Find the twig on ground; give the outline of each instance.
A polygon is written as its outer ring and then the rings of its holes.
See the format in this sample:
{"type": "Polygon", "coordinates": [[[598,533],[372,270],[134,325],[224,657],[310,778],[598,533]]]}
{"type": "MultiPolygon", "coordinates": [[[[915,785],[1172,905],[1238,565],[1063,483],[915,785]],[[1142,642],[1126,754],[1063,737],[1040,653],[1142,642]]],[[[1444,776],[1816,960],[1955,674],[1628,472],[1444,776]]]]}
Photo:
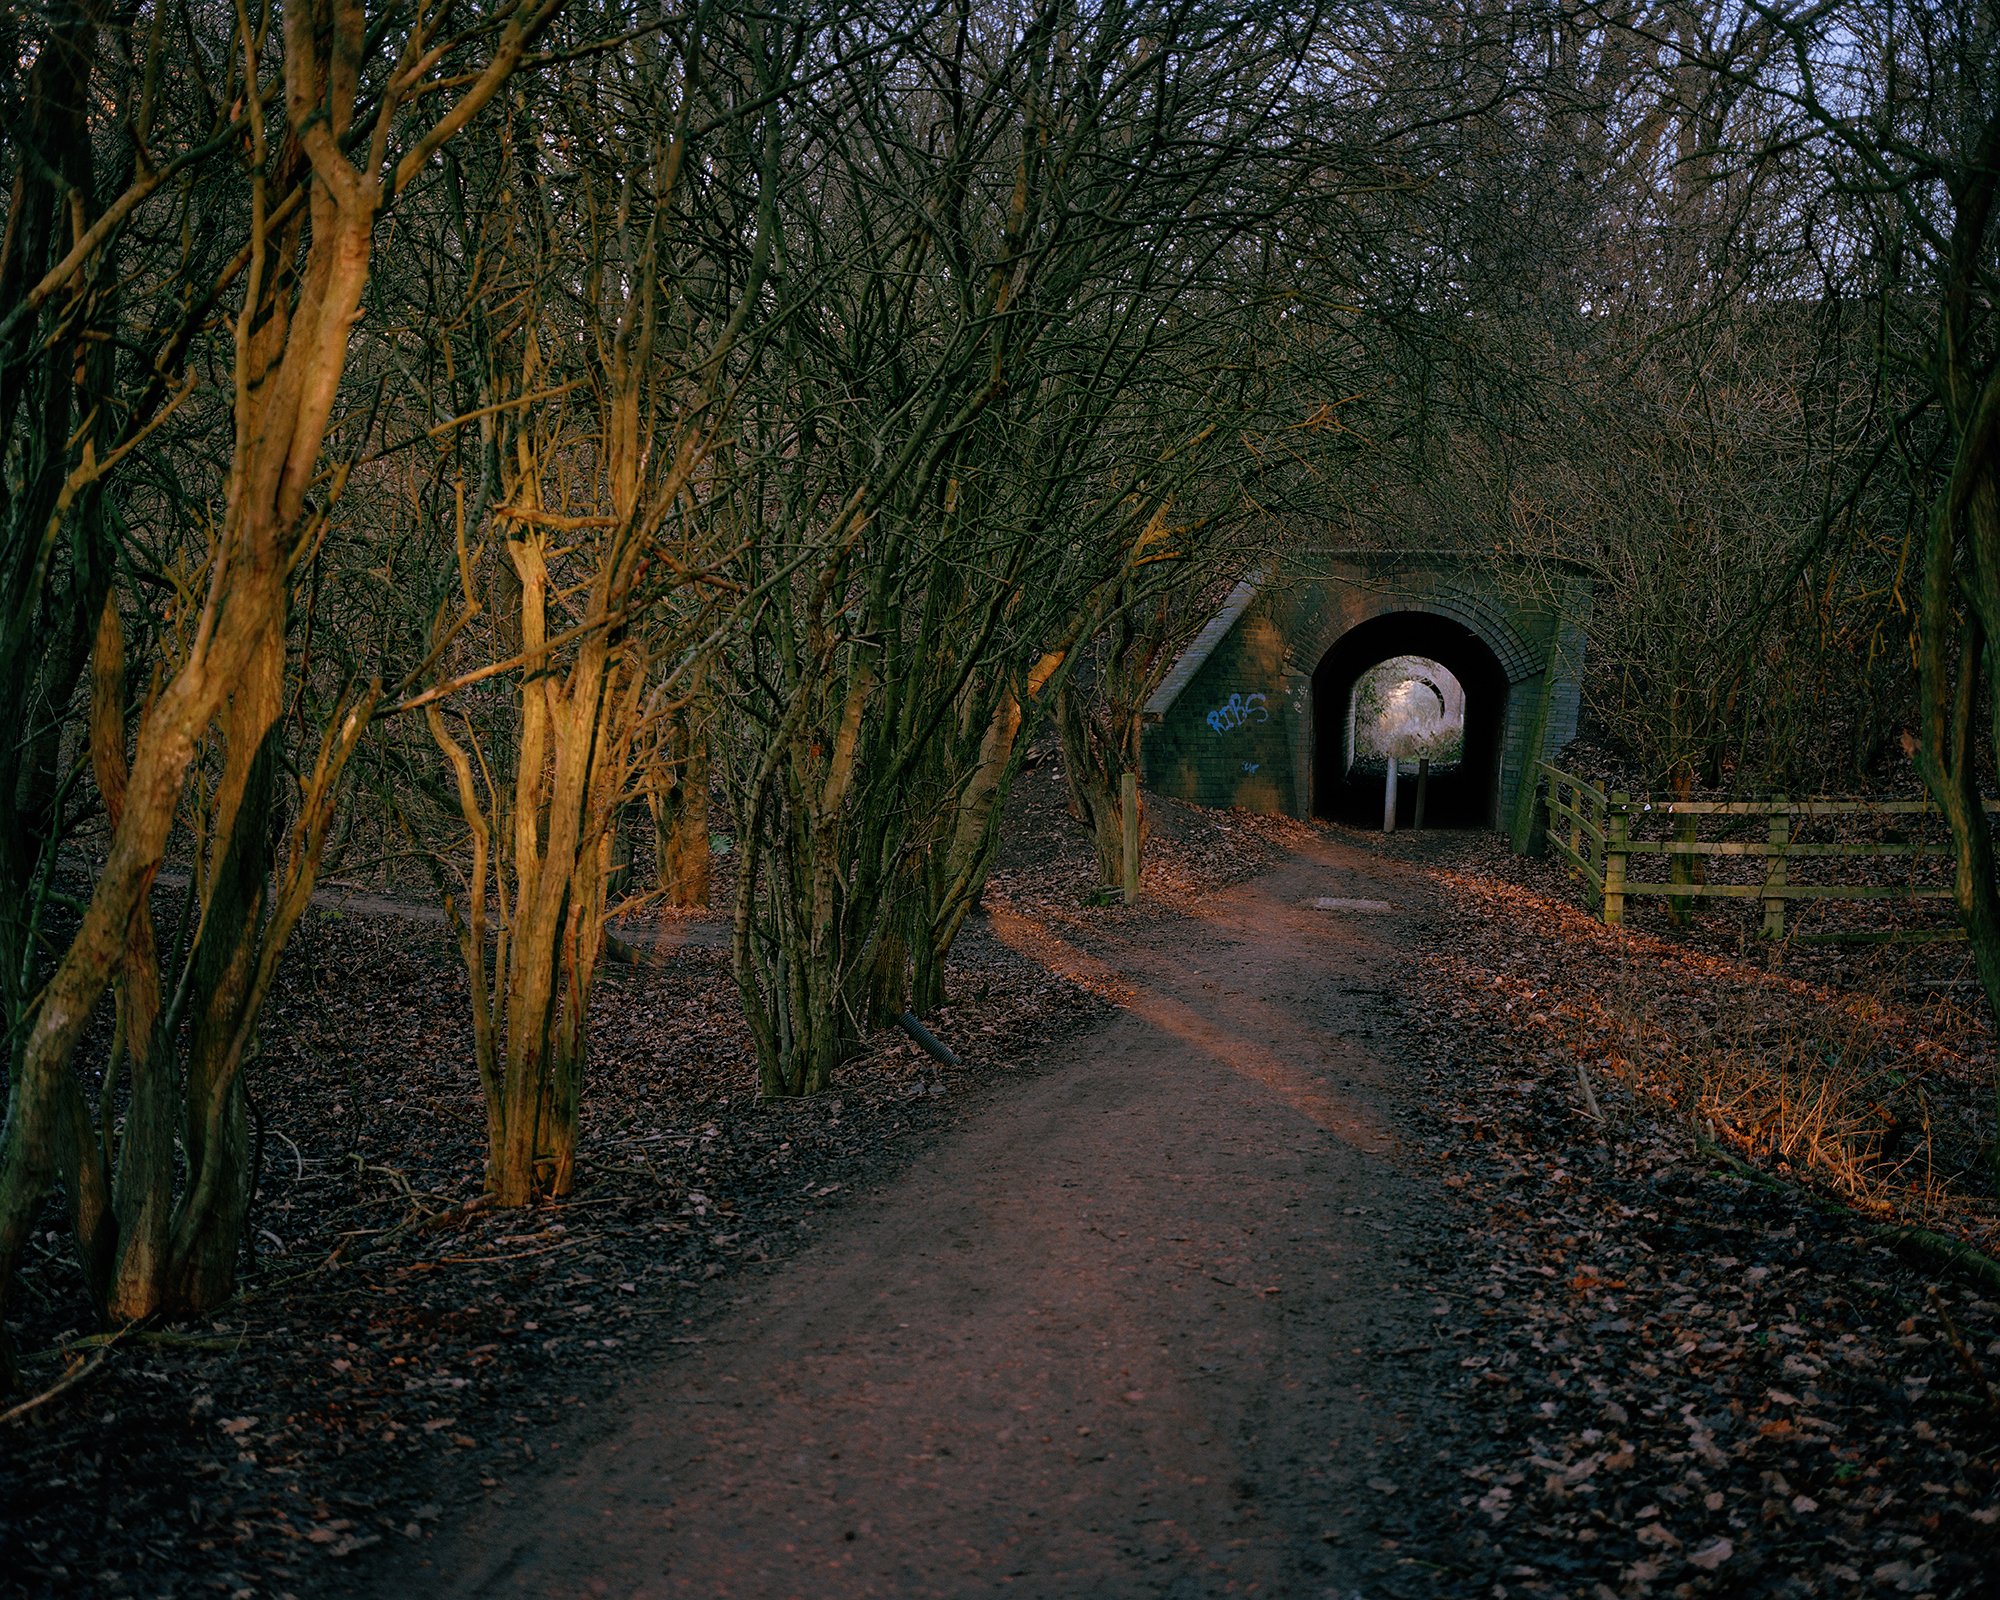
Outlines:
{"type": "Polygon", "coordinates": [[[96,1375],[108,1361],[111,1348],[107,1345],[92,1358],[74,1357],[64,1375],[48,1388],[0,1414],[0,1426],[5,1426],[29,1414],[96,1375]]]}
{"type": "Polygon", "coordinates": [[[899,1027],[934,1059],[945,1065],[956,1068],[962,1065],[958,1057],[932,1034],[909,1010],[903,1010],[896,1019],[899,1027]]]}
{"type": "Polygon", "coordinates": [[[1935,1286],[1926,1285],[1926,1295],[1959,1362],[1984,1398],[1988,1408],[2000,1413],[2000,1394],[1967,1343],[1935,1286]]]}
{"type": "Polygon", "coordinates": [[[1602,1123],[1604,1118],[1595,1094],[1586,1067],[1580,1059],[1576,1067],[1577,1075],[1587,1114],[1595,1122],[1602,1123]]]}

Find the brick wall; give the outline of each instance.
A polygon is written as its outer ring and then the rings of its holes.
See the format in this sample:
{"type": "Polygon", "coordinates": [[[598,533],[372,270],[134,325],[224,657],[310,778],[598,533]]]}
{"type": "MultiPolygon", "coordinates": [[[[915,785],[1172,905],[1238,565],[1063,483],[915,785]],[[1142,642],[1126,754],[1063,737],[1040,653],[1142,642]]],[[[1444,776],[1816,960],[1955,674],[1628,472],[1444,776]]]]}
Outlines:
{"type": "Polygon", "coordinates": [[[1587,583],[1573,578],[1558,601],[1444,559],[1332,556],[1306,562],[1263,583],[1220,636],[1202,642],[1200,659],[1184,662],[1168,704],[1158,700],[1143,743],[1147,785],[1155,791],[1202,804],[1302,816],[1309,813],[1314,735],[1313,672],[1330,648],[1359,624],[1394,613],[1421,612],[1452,618],[1474,633],[1492,652],[1507,680],[1493,817],[1504,827],[1532,753],[1527,747],[1540,711],[1544,676],[1553,656],[1557,678],[1549,703],[1540,755],[1552,754],[1575,736],[1579,704],[1584,621],[1589,595],[1587,583]]]}

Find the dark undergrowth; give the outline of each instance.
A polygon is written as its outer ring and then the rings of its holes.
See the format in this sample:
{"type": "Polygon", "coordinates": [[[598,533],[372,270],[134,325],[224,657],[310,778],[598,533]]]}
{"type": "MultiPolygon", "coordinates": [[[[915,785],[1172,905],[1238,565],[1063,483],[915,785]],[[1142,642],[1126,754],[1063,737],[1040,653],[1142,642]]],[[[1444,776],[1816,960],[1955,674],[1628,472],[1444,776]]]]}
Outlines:
{"type": "MultiPolygon", "coordinates": [[[[1102,1015],[1103,1000],[1015,955],[972,922],[953,959],[951,1005],[929,1021],[966,1064],[942,1069],[895,1030],[875,1036],[829,1094],[797,1104],[762,1103],[724,952],[687,943],[636,965],[606,964],[594,1008],[577,1187],[566,1201],[519,1213],[492,1213],[480,1201],[484,1116],[469,1053],[465,976],[443,927],[421,908],[370,895],[312,912],[289,950],[249,1077],[262,1133],[253,1246],[239,1297],[211,1321],[103,1334],[91,1324],[59,1203],[47,1206],[14,1308],[31,1392],[71,1384],[0,1434],[0,1592],[37,1596],[301,1595],[342,1589],[384,1542],[421,1539],[456,1504],[587,1440],[599,1401],[728,1314],[750,1278],[782,1261],[856,1193],[887,1181],[1009,1078],[1035,1071],[1053,1044],[1102,1015]]],[[[997,893],[1082,917],[1147,915],[1145,909],[1091,907],[1088,842],[1062,808],[1057,776],[1045,767],[1023,781],[997,893]]],[[[1164,802],[1147,891],[1159,901],[1249,874],[1271,857],[1257,825],[1164,802]]]]}
{"type": "Polygon", "coordinates": [[[1463,1253],[1431,1265],[1437,1385],[1452,1398],[1438,1460],[1458,1482],[1435,1529],[1413,1531],[1412,1557],[1439,1561],[1446,1592],[1502,1595],[1990,1595],[2000,1569],[2000,1280],[1930,1236],[1990,1243],[1991,1188],[1941,1152],[1969,1149],[1993,1050],[1989,1029],[1928,991],[1887,999],[1872,957],[1804,980],[1773,972],[1762,952],[1733,960],[1645,935],[1617,936],[1571,909],[1557,877],[1473,841],[1438,838],[1390,846],[1440,871],[1440,900],[1414,980],[1427,1070],[1412,1130],[1467,1211],[1463,1253]],[[1902,1064],[1902,1079],[1928,1085],[1930,1167],[1857,1136],[1822,1160],[1804,1145],[1774,1143],[1764,1122],[1730,1120],[1762,1095],[1808,1096],[1838,1064],[1774,1087],[1779,1038],[1852,1039],[1827,1019],[1861,1011],[1869,1049],[1902,1064]],[[1766,1012],[1761,1048],[1744,1044],[1744,1008],[1766,1012]]]}

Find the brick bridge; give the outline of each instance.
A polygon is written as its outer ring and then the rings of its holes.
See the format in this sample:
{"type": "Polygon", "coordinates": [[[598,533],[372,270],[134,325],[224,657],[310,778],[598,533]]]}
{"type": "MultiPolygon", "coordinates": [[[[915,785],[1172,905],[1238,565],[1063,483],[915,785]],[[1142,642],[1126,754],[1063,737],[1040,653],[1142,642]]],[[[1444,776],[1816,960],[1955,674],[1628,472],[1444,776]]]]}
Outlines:
{"type": "MultiPolygon", "coordinates": [[[[1174,667],[1146,708],[1145,781],[1156,792],[1206,805],[1361,822],[1381,821],[1381,776],[1350,771],[1350,711],[1361,674],[1388,658],[1411,654],[1436,660],[1458,679],[1465,692],[1465,746],[1457,769],[1431,777],[1427,821],[1440,825],[1500,828],[1524,847],[1529,832],[1521,779],[1534,758],[1552,755],[1575,735],[1588,585],[1574,574],[1559,576],[1560,594],[1456,556],[1325,553],[1298,559],[1277,577],[1241,583],[1174,667]]],[[[1404,785],[1404,816],[1407,821],[1415,786],[1404,785]]]]}

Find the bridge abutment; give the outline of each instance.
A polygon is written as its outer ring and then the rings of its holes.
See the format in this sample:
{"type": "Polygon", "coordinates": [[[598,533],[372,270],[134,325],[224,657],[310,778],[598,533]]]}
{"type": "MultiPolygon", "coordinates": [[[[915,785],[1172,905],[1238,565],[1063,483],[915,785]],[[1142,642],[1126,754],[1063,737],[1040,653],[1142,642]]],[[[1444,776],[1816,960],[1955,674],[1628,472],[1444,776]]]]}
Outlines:
{"type": "MultiPolygon", "coordinates": [[[[1364,821],[1363,790],[1342,741],[1354,682],[1372,665],[1400,654],[1437,659],[1466,685],[1466,745],[1463,765],[1446,780],[1430,814],[1439,824],[1515,829],[1527,773],[1575,737],[1589,588],[1582,576],[1496,572],[1471,566],[1463,557],[1336,553],[1307,558],[1270,578],[1245,582],[1183,656],[1148,705],[1144,747],[1147,785],[1157,792],[1205,805],[1241,807],[1267,813],[1364,821]]],[[[1380,813],[1379,774],[1372,779],[1372,804],[1380,813]]]]}

